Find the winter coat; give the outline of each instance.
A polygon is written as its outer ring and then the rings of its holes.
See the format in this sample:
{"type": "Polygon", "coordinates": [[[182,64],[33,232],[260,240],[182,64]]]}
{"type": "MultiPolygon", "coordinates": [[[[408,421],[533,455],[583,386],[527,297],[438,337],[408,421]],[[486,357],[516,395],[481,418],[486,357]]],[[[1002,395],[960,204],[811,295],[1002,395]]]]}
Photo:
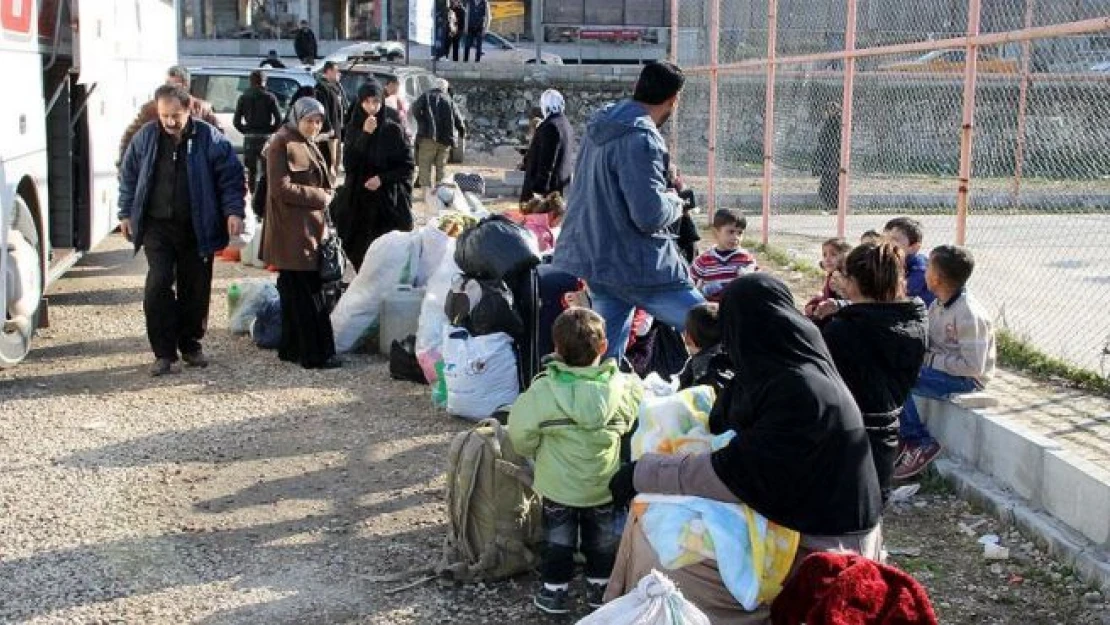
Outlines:
{"type": "Polygon", "coordinates": [[[719,343],[703,350],[690,358],[683,369],[678,375],[680,390],[695,386],[706,385],[712,386],[719,396],[726,387],[730,385],[735,375],[735,369],[728,355],[719,343]]]}
{"type": "Polygon", "coordinates": [[[551,115],[538,126],[531,141],[525,160],[527,164],[520,201],[529,201],[535,193],[544,196],[557,191],[563,194],[570,182],[574,167],[573,158],[575,138],[573,128],[564,114],[558,113],[551,115]]]}
{"type": "Polygon", "coordinates": [[[318,55],[317,39],[315,34],[308,26],[298,29],[294,38],[294,47],[295,53],[298,59],[315,59],[318,55]]]}
{"type": "Polygon", "coordinates": [[[935,300],[935,296],[928,288],[926,281],[925,274],[928,263],[928,256],[922,253],[907,256],[906,261],[906,290],[909,297],[916,297],[921,299],[928,308],[935,300]]]}
{"type": "Polygon", "coordinates": [[[261,87],[250,87],[239,97],[233,119],[233,125],[241,133],[245,135],[270,135],[278,129],[282,122],[282,117],[277,100],[273,93],[261,87]]]}
{"type": "Polygon", "coordinates": [[[667,193],[667,153],[664,140],[643,105],[633,101],[625,101],[605,108],[591,121],[581,145],[568,198],[568,208],[554,260],[556,267],[588,282],[637,288],[679,288],[692,286],[689,269],[681,257],[669,227],[681,217],[683,203],[676,195],[667,193]]]}
{"type": "Polygon", "coordinates": [[[441,145],[451,147],[457,146],[458,138],[466,136],[466,127],[455,104],[449,95],[439,88],[433,88],[420,96],[413,105],[413,115],[417,122],[417,139],[432,139],[441,145]]]}
{"type": "MultiPolygon", "coordinates": [[[[245,197],[244,170],[231,144],[218,129],[200,120],[192,119],[193,129],[187,141],[189,195],[191,202],[191,220],[196,235],[198,252],[202,256],[208,256],[226,247],[229,242],[227,218],[232,216],[245,217],[245,197]]],[[[145,210],[153,185],[161,127],[159,122],[149,122],[137,132],[126,151],[120,169],[118,206],[120,219],[130,219],[135,251],[139,250],[143,239],[145,210]]]]}
{"type": "Polygon", "coordinates": [[[965,289],[946,302],[936,301],[928,309],[928,351],[924,365],[954,376],[975,379],[980,386],[985,386],[994,373],[996,361],[996,338],[989,312],[965,289]]]}
{"type": "Polygon", "coordinates": [[[341,140],[344,122],[346,118],[348,104],[345,92],[340,84],[331,82],[325,79],[320,79],[317,83],[315,91],[315,97],[324,107],[326,112],[322,132],[333,132],[333,138],[341,140]]]}
{"type": "Polygon", "coordinates": [[[292,125],[285,125],[274,134],[264,150],[268,186],[266,216],[263,224],[262,255],[263,261],[281,270],[300,271],[313,271],[318,269],[317,250],[325,232],[325,213],[329,199],[328,193],[333,184],[322,155],[314,143],[307,140],[292,125]]]}
{"type": "Polygon", "coordinates": [[[848,305],[829,318],[822,332],[837,369],[855,400],[863,416],[880,485],[885,499],[889,492],[897,450],[900,413],[916,381],[925,356],[927,341],[926,310],[919,301],[913,299],[901,302],[881,303],[860,303],[848,305]]]}
{"type": "Polygon", "coordinates": [[[608,482],[619,466],[620,440],[631,428],[638,414],[642,395],[642,386],[635,376],[619,372],[615,360],[609,360],[596,367],[572,367],[554,359],[512,406],[508,421],[509,436],[515,451],[526,457],[535,459],[534,489],[545,498],[567,506],[592,507],[612,502],[608,482]]]}
{"type": "MultiPolygon", "coordinates": [[[[117,165],[122,164],[125,154],[135,134],[148,123],[159,121],[156,101],[152,100],[144,104],[135,118],[128,127],[124,130],[119,147],[119,161],[117,165]]],[[[202,99],[190,96],[189,112],[192,118],[201,120],[214,127],[218,131],[223,132],[223,129],[213,111],[211,104],[202,99]]]]}
{"type": "Polygon", "coordinates": [[[492,14],[488,0],[466,0],[466,29],[467,33],[484,32],[488,31],[491,22],[492,14]]]}
{"type": "Polygon", "coordinates": [[[345,207],[337,217],[337,226],[341,233],[345,252],[356,268],[360,267],[366,251],[378,237],[395,230],[411,231],[414,226],[412,207],[412,180],[415,164],[412,148],[407,142],[402,127],[393,120],[396,112],[383,106],[378,115],[378,126],[373,134],[366,134],[361,128],[367,116],[361,107],[357,107],[347,131],[344,156],[349,205],[345,207]],[[382,187],[372,192],[363,185],[375,175],[381,179],[382,187]]]}

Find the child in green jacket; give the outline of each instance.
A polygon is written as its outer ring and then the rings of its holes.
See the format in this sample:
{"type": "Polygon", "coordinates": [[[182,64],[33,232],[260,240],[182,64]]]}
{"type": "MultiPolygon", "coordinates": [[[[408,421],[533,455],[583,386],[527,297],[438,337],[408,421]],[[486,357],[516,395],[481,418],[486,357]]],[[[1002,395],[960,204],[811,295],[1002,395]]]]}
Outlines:
{"type": "Polygon", "coordinates": [[[619,372],[615,359],[600,361],[608,349],[604,321],[596,312],[582,308],[569,308],[557,318],[551,330],[557,356],[513,405],[508,422],[509,435],[515,451],[535,461],[534,490],[544,498],[542,518],[546,542],[540,568],[542,585],[533,602],[540,610],[553,615],[569,613],[568,586],[574,575],[574,553],[580,548],[586,559],[587,601],[591,607],[600,607],[614,562],[624,524],[625,510],[613,505],[608,482],[619,466],[620,438],[630,430],[638,414],[643,389],[637,377],[619,372]]]}

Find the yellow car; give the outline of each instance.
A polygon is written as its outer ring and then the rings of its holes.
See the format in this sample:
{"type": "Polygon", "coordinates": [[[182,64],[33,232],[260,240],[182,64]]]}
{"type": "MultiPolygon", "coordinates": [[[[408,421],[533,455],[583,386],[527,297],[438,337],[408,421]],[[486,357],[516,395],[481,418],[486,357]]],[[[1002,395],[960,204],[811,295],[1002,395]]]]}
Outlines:
{"type": "MultiPolygon", "coordinates": [[[[877,69],[888,71],[919,72],[963,72],[965,67],[966,51],[962,49],[949,49],[930,52],[914,60],[887,64],[877,69]]],[[[1017,73],[1019,69],[1018,62],[1013,59],[1009,59],[992,56],[980,51],[977,67],[979,73],[1017,73]]]]}

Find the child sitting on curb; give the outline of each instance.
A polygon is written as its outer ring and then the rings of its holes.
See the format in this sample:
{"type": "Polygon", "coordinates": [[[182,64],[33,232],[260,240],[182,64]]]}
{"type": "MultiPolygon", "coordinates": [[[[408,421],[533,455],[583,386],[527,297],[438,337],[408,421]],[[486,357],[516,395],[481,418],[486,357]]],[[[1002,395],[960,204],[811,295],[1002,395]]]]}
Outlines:
{"type": "Polygon", "coordinates": [[[586,558],[586,601],[592,608],[600,607],[614,563],[624,524],[625,510],[614,505],[607,483],[619,467],[621,439],[631,428],[638,414],[643,389],[635,376],[618,372],[616,360],[601,361],[608,349],[604,321],[596,312],[582,308],[569,308],[556,319],[552,330],[556,356],[512,406],[508,422],[509,436],[516,452],[535,461],[534,490],[543,497],[542,519],[545,541],[540,564],[541,587],[534,597],[534,605],[547,614],[569,613],[569,585],[575,573],[574,552],[581,551],[586,558]]]}
{"type": "MultiPolygon", "coordinates": [[[[928,311],[928,349],[923,367],[913,390],[914,394],[932,398],[944,398],[954,393],[965,393],[983,389],[993,373],[996,359],[995,332],[987,312],[965,288],[974,268],[974,260],[969,250],[960,246],[944,245],[934,249],[929,258],[925,276],[929,291],[936,294],[936,299],[928,311]]],[[[904,406],[900,424],[900,434],[903,450],[896,463],[894,477],[899,480],[911,478],[922,472],[941,451],[941,446],[931,435],[921,420],[913,395],[904,406]]]]}

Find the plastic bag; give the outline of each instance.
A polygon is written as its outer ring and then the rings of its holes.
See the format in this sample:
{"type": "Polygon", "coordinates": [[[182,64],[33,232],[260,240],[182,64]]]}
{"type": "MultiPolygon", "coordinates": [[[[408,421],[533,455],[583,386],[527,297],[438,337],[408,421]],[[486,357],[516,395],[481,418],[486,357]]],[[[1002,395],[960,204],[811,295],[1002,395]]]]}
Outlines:
{"type": "Polygon", "coordinates": [[[337,353],[348,353],[366,344],[377,345],[372,339],[377,335],[381,303],[389,288],[405,282],[405,273],[412,271],[412,258],[416,236],[410,232],[393,231],[382,236],[369,247],[359,272],[341,298],[331,316],[337,353]]]}
{"type": "Polygon", "coordinates": [[[280,302],[276,300],[268,300],[260,308],[257,315],[253,320],[250,327],[251,336],[257,346],[264,349],[277,349],[280,345],[282,337],[282,316],[280,302]]]}
{"type": "Polygon", "coordinates": [[[459,268],[470,277],[488,280],[503,280],[509,275],[524,271],[541,263],[537,241],[525,228],[502,216],[496,215],[484,220],[473,228],[462,233],[459,237],[454,256],[459,268]]]}
{"type": "Polygon", "coordinates": [[[254,240],[258,227],[258,220],[253,211],[246,211],[241,233],[237,236],[230,237],[228,247],[228,249],[237,250],[242,250],[247,247],[254,240]]]}
{"type": "Polygon", "coordinates": [[[442,263],[448,248],[451,237],[445,232],[439,228],[437,223],[433,221],[421,228],[419,232],[419,259],[414,280],[414,287],[424,287],[436,270],[442,263]]]}
{"type": "Polygon", "coordinates": [[[227,292],[229,327],[232,334],[245,335],[249,333],[251,324],[260,309],[266,302],[279,299],[279,295],[275,284],[267,278],[239,280],[231,283],[227,292]]]}
{"type": "Polygon", "coordinates": [[[449,413],[466,419],[479,420],[490,417],[498,410],[513,403],[519,394],[519,384],[516,357],[511,336],[501,333],[473,337],[465,329],[449,326],[445,331],[443,351],[443,372],[447,388],[447,409],[449,413]]]}
{"type": "Polygon", "coordinates": [[[261,259],[261,247],[263,224],[262,222],[258,222],[255,235],[240,253],[240,261],[242,265],[261,268],[265,268],[265,264],[261,259]]]}
{"type": "Polygon", "coordinates": [[[461,273],[453,259],[455,240],[450,238],[440,265],[432,275],[425,288],[425,295],[421,308],[415,345],[417,358],[429,383],[433,383],[437,378],[435,371],[435,363],[441,359],[444,328],[449,324],[444,310],[446,297],[456,276],[461,273]]]}
{"type": "Polygon", "coordinates": [[[692,603],[686,600],[671,580],[656,570],[652,571],[638,582],[636,588],[628,594],[606,604],[578,622],[578,625],[711,625],[710,619],[692,603]]]}
{"type": "Polygon", "coordinates": [[[681,454],[711,452],[714,437],[709,433],[708,416],[715,400],[715,390],[709,386],[695,386],[667,396],[660,397],[645,395],[641,404],[638,429],[631,439],[632,459],[638,459],[646,453],[681,454]]]}

